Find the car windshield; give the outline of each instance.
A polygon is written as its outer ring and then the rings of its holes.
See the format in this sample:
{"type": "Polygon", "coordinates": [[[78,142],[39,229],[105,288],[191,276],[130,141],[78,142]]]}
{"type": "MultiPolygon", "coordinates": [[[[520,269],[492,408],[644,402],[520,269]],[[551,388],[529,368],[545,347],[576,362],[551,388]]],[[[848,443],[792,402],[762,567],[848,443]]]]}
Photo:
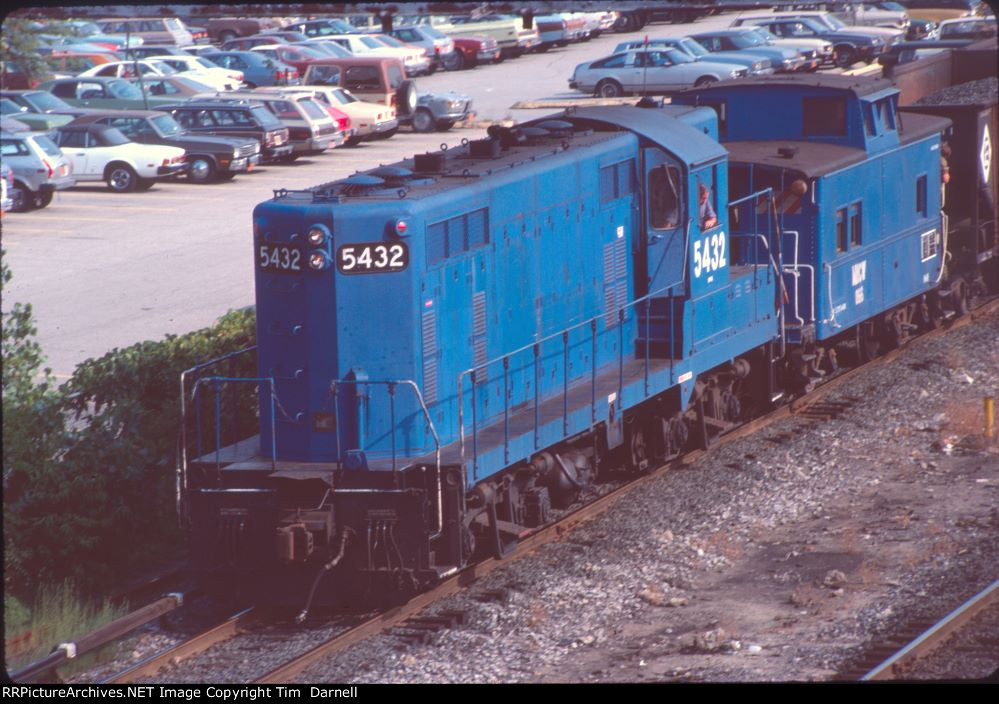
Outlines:
{"type": "Polygon", "coordinates": [[[754,33],[762,38],[768,42],[772,42],[778,39],[777,37],[764,27],[754,27],[754,33]]]}
{"type": "Polygon", "coordinates": [[[848,26],[833,15],[827,14],[821,16],[824,22],[831,26],[832,29],[840,30],[844,29],[848,26]]]}
{"type": "Polygon", "coordinates": [[[41,147],[46,154],[52,156],[61,156],[60,148],[50,139],[43,135],[37,135],[33,137],[37,145],[41,147]]]}
{"type": "Polygon", "coordinates": [[[112,127],[101,131],[101,140],[105,146],[118,146],[129,143],[132,141],[122,133],[119,129],[112,127]]]}
{"type": "Polygon", "coordinates": [[[0,113],[5,115],[26,112],[27,109],[6,98],[0,99],[0,113]]]}
{"type": "Polygon", "coordinates": [[[39,112],[46,112],[54,110],[64,110],[71,107],[59,98],[47,92],[38,92],[23,95],[25,101],[35,108],[39,112]]]}
{"type": "Polygon", "coordinates": [[[675,64],[691,63],[695,60],[682,51],[671,47],[663,47],[661,51],[675,64]]]}
{"type": "Polygon", "coordinates": [[[117,79],[108,83],[108,87],[113,96],[117,98],[129,100],[141,100],[143,96],[139,88],[125,80],[117,79]]]}
{"type": "Polygon", "coordinates": [[[324,54],[319,48],[315,47],[298,46],[294,49],[290,49],[294,56],[296,54],[302,56],[316,58],[323,58],[324,54]]]}
{"type": "Polygon", "coordinates": [[[431,26],[427,25],[428,26],[421,27],[421,31],[435,39],[445,39],[448,37],[440,31],[435,28],[431,26]]]}
{"type": "Polygon", "coordinates": [[[179,123],[169,114],[164,114],[150,118],[149,121],[160,136],[166,137],[178,135],[183,131],[179,123]]]}
{"type": "Polygon", "coordinates": [[[384,45],[378,42],[374,37],[360,37],[360,41],[366,46],[374,49],[383,48],[384,45]]]}
{"type": "Polygon", "coordinates": [[[379,35],[374,38],[386,45],[397,48],[405,48],[404,44],[395,38],[387,35],[379,35]]]}
{"type": "Polygon", "coordinates": [[[179,76],[173,78],[172,82],[183,86],[194,93],[211,92],[215,90],[213,87],[194,79],[179,76]]]}
{"type": "Polygon", "coordinates": [[[149,63],[163,75],[171,75],[179,72],[168,64],[162,61],[154,60],[149,63]]]}
{"type": "Polygon", "coordinates": [[[688,38],[681,38],[678,42],[681,48],[691,55],[697,57],[702,57],[711,54],[706,49],[695,40],[688,38]]]}
{"type": "Polygon", "coordinates": [[[195,63],[200,66],[204,68],[211,69],[219,68],[216,64],[209,60],[203,57],[195,57],[195,63]]]}
{"type": "Polygon", "coordinates": [[[75,33],[81,36],[86,36],[101,33],[100,27],[96,23],[81,21],[72,23],[73,29],[75,33]]]}
{"type": "Polygon", "coordinates": [[[742,32],[732,37],[735,44],[740,47],[764,46],[766,42],[760,37],[752,32],[742,32]]]}
{"type": "Polygon", "coordinates": [[[804,17],[797,20],[799,21],[816,32],[821,34],[829,30],[822,22],[817,19],[812,17],[804,17]]]}
{"type": "Polygon", "coordinates": [[[277,129],[283,126],[279,119],[262,105],[254,105],[249,109],[263,128],[268,129],[277,129]]]}
{"type": "Polygon", "coordinates": [[[894,2],[882,2],[877,4],[882,8],[886,10],[894,11],[899,12],[905,12],[907,9],[898,3],[894,2]]]}
{"type": "Polygon", "coordinates": [[[321,119],[329,117],[329,113],[318,103],[313,99],[309,98],[298,101],[301,106],[309,117],[315,119],[321,119]]]}

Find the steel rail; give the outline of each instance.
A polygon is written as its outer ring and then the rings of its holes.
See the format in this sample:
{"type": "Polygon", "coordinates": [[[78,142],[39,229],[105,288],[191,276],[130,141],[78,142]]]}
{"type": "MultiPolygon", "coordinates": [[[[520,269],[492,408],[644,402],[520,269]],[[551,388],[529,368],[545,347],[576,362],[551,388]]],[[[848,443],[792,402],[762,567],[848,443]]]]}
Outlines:
{"type": "Polygon", "coordinates": [[[999,602],[999,578],[976,595],[954,610],[890,658],[863,676],[860,681],[877,681],[898,679],[904,677],[906,671],[916,660],[929,654],[951,636],[959,631],[981,611],[999,602]]]}
{"type": "Polygon", "coordinates": [[[123,671],[102,680],[100,684],[120,684],[132,682],[139,678],[155,675],[161,668],[197,654],[236,635],[239,630],[258,618],[258,612],[253,606],[232,616],[223,622],[199,634],[168,649],[153,655],[135,664],[123,671]]]}

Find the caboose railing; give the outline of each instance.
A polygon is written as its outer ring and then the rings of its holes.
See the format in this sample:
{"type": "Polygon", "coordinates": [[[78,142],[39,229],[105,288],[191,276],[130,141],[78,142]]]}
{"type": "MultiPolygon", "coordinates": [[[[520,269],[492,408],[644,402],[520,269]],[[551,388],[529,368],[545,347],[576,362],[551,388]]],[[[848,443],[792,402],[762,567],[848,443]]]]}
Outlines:
{"type": "MultiPolygon", "coordinates": [[[[478,419],[476,386],[478,373],[495,364],[503,364],[503,442],[504,462],[509,462],[510,433],[509,428],[510,403],[508,398],[510,359],[529,350],[532,354],[534,401],[533,446],[535,451],[540,450],[540,367],[542,346],[547,342],[560,339],[562,355],[562,414],[563,436],[569,436],[568,406],[570,333],[588,327],[590,348],[590,430],[597,424],[596,383],[597,359],[597,323],[615,311],[617,333],[618,399],[622,396],[624,373],[624,324],[627,318],[627,309],[642,305],[645,312],[646,341],[644,356],[644,383],[647,394],[649,388],[650,358],[648,336],[650,325],[651,300],[665,298],[669,310],[672,311],[677,287],[684,296],[687,273],[687,248],[690,239],[689,233],[693,220],[687,219],[684,258],[680,279],[616,308],[616,311],[604,310],[585,320],[461,372],[458,377],[458,405],[460,450],[462,465],[466,463],[466,451],[464,413],[464,381],[467,377],[471,380],[472,449],[473,479],[478,480],[478,419]]],[[[669,372],[672,380],[676,355],[674,326],[671,322],[667,327],[669,331],[669,372]]],[[[583,379],[584,369],[573,380],[583,379]]]]}

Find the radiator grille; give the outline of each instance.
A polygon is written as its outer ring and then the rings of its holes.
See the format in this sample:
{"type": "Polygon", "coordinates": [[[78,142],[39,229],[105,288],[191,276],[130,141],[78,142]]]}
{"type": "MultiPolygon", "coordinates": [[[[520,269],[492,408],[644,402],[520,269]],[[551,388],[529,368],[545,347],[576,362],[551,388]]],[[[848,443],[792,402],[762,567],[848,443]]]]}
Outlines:
{"type": "Polygon", "coordinates": [[[422,318],[422,338],[423,394],[425,403],[429,405],[437,401],[437,345],[435,312],[431,310],[423,313],[422,318]]]}

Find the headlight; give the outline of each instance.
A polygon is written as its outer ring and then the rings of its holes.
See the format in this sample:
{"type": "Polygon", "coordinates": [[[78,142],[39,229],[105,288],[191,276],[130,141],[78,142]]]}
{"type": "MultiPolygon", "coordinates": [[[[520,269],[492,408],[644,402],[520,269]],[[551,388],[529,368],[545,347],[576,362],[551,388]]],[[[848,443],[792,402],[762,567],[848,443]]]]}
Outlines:
{"type": "Polygon", "coordinates": [[[233,151],[232,158],[235,159],[239,157],[240,153],[240,149],[238,148],[234,148],[233,151]]]}
{"type": "Polygon", "coordinates": [[[754,63],[752,67],[754,71],[759,71],[763,69],[764,67],[761,61],[756,63],[754,63]]]}
{"type": "Polygon", "coordinates": [[[309,244],[316,247],[323,245],[326,242],[327,234],[324,230],[318,227],[313,227],[308,230],[307,237],[309,244]]]}
{"type": "Polygon", "coordinates": [[[465,102],[461,100],[450,100],[447,104],[449,109],[456,110],[462,108],[465,102]]]}
{"type": "Polygon", "coordinates": [[[321,271],[327,268],[329,264],[329,260],[326,254],[320,251],[312,251],[308,257],[308,266],[314,271],[321,271]]]}

